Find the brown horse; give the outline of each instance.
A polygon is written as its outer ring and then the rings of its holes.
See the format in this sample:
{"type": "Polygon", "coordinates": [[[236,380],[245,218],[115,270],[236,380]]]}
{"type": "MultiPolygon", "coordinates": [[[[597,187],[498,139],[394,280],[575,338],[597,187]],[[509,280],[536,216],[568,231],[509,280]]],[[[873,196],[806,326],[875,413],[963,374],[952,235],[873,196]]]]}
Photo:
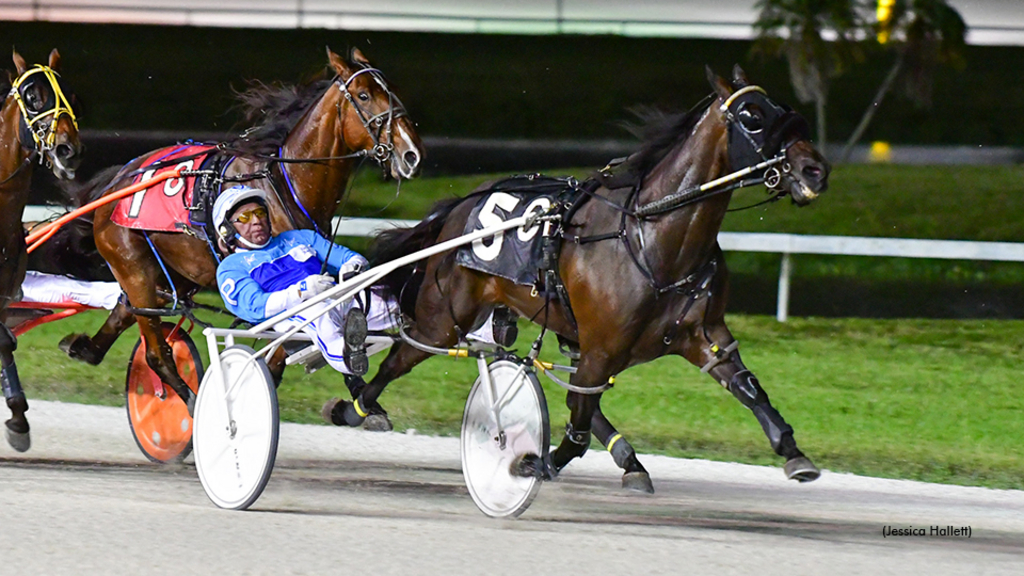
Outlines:
{"type": "MultiPolygon", "coordinates": [[[[645,147],[627,161],[625,173],[637,175],[627,187],[597,185],[617,179],[608,175],[581,186],[566,185],[588,200],[565,214],[553,237],[565,240],[543,285],[526,286],[459,265],[452,251],[431,257],[418,269],[408,268],[393,272],[388,281],[393,292],[415,297],[414,309],[404,310],[415,320],[408,333],[414,340],[441,348],[453,346],[461,335],[479,326],[495,306],[505,306],[553,331],[578,355],[567,401],[572,415],[562,442],[551,456],[552,470],[536,456],[519,461],[514,473],[550,477],[587,449],[593,432],[625,471],[623,483],[627,488],[654,491],[648,475],[631,447],[600,411],[599,400],[611,377],[628,368],[670,354],[679,355],[709,374],[754,413],[776,453],[786,458],[786,475],[801,481],[814,480],[820,473],[796,446],[792,429],[772,406],[754,375],[744,366],[724,319],[727,295],[727,271],[717,237],[734,188],[751,183],[738,179],[764,173],[764,181],[780,195],[789,194],[797,205],[807,204],[826,188],[829,165],[808,141],[806,122],[795,113],[774,103],[736,67],[731,84],[707,70],[714,93],[690,113],[662,118],[648,126],[645,147]],[[560,283],[566,296],[549,296],[560,283]],[[718,179],[733,170],[727,182],[718,179]]],[[[411,229],[389,231],[378,236],[371,260],[375,265],[464,234],[472,210],[481,205],[479,223],[500,186],[464,198],[441,202],[423,222],[411,229]]],[[[372,405],[386,385],[431,355],[404,343],[397,343],[357,401],[360,406],[372,405]]],[[[362,418],[351,402],[336,404],[331,420],[357,426],[362,418]]],[[[500,211],[487,211],[491,220],[504,218],[500,211]]]]}
{"type": "MultiPolygon", "coordinates": [[[[277,232],[306,226],[328,235],[332,218],[361,159],[371,157],[383,166],[394,179],[408,179],[417,175],[423,155],[420,140],[401,103],[382,76],[357,49],[347,61],[327,49],[331,76],[299,88],[258,85],[240,95],[249,120],[261,119],[260,123],[243,133],[238,140],[220,146],[233,157],[219,176],[219,183],[243,180],[250,186],[267,189],[273,227],[277,232]]],[[[188,297],[201,287],[215,287],[217,261],[208,243],[190,234],[151,232],[147,235],[112,222],[113,203],[95,211],[93,229],[96,247],[123,288],[133,309],[156,309],[171,303],[168,292],[188,297]]],[[[176,371],[171,349],[161,336],[160,318],[149,315],[133,315],[132,310],[119,305],[93,339],[83,334],[67,336],[61,345],[71,356],[97,365],[120,334],[137,320],[146,343],[146,360],[161,379],[191,405],[194,396],[176,371]]],[[[129,184],[143,160],[138,159],[119,169],[109,169],[96,177],[84,191],[85,198],[93,199],[129,184]]]]}
{"type": "Polygon", "coordinates": [[[0,141],[3,145],[0,154],[0,303],[0,359],[2,363],[2,386],[6,402],[12,413],[12,418],[6,421],[5,434],[10,445],[18,451],[26,451],[30,446],[30,428],[25,415],[28,405],[18,377],[13,355],[16,345],[15,337],[4,324],[9,303],[20,298],[20,288],[25,276],[27,258],[22,219],[29,195],[34,161],[47,164],[58,178],[72,179],[81,159],[82,150],[74,108],[75,96],[66,90],[59,77],[60,55],[55,48],[49,55],[48,66],[36,65],[30,69],[17,51],[12,55],[18,76],[0,82],[0,91],[6,95],[0,114],[0,141]]]}

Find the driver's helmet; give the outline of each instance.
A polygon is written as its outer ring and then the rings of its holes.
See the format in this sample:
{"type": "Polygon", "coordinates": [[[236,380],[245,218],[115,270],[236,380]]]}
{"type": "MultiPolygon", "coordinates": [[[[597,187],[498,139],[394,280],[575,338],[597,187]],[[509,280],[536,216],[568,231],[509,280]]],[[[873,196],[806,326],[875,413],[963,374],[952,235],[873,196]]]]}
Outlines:
{"type": "Polygon", "coordinates": [[[221,194],[214,203],[213,212],[213,223],[219,235],[226,240],[231,239],[235,233],[232,226],[228,226],[228,219],[237,207],[245,203],[255,201],[267,206],[266,192],[260,189],[239,185],[228,189],[221,194]]]}

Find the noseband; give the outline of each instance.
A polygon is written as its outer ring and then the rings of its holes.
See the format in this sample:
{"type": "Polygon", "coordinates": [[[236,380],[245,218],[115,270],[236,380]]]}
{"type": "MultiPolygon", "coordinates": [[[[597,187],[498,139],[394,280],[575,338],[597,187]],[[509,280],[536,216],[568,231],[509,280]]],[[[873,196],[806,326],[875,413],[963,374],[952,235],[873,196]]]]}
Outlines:
{"type": "Polygon", "coordinates": [[[68,100],[65,96],[58,81],[59,75],[49,67],[41,65],[37,65],[17,78],[13,83],[9,96],[13,96],[19,107],[26,130],[31,136],[34,143],[34,151],[40,154],[40,163],[44,162],[45,154],[54,148],[56,141],[56,130],[58,122],[61,116],[68,115],[77,132],[78,126],[76,117],[68,100]],[[41,73],[49,83],[54,96],[53,108],[40,112],[30,111],[25,101],[24,91],[33,84],[28,79],[41,73]],[[49,117],[51,122],[44,126],[41,121],[49,117]]]}
{"type": "Polygon", "coordinates": [[[382,166],[392,156],[394,148],[392,130],[392,121],[407,115],[404,106],[388,87],[379,69],[364,67],[353,74],[343,82],[339,78],[335,83],[346,99],[355,110],[364,128],[374,144],[371,150],[363,152],[359,155],[369,156],[382,166]],[[387,94],[389,103],[387,110],[376,115],[372,115],[361,107],[349,88],[353,81],[362,74],[369,74],[373,79],[387,94]]]}

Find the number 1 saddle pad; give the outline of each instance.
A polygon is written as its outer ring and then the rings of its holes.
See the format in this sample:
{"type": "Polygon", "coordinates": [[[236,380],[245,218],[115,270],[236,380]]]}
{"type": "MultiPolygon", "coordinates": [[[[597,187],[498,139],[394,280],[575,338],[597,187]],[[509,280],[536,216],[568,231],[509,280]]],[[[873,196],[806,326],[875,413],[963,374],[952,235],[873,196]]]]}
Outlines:
{"type": "MultiPolygon", "coordinates": [[[[111,218],[118,225],[130,228],[154,231],[183,232],[189,228],[189,208],[192,204],[196,177],[162,179],[151,186],[118,201],[111,218]]],[[[179,168],[187,170],[199,169],[215,150],[215,146],[201,145],[178,145],[158,150],[150,154],[141,165],[142,172],[134,178],[133,184],[149,180],[162,173],[179,168]]]]}

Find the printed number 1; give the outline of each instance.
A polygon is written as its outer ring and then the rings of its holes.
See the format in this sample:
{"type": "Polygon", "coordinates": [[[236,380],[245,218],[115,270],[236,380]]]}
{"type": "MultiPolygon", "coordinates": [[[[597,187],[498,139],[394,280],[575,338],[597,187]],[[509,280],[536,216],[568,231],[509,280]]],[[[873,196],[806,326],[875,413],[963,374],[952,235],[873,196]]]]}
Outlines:
{"type": "MultiPolygon", "coordinates": [[[[510,214],[519,203],[519,199],[509,194],[498,192],[490,195],[481,208],[478,217],[479,222],[483,225],[484,229],[504,223],[502,215],[496,212],[495,207],[499,208],[510,214]]],[[[504,237],[504,232],[490,237],[490,245],[485,244],[487,238],[476,240],[472,243],[472,250],[477,257],[484,261],[490,261],[497,257],[501,250],[504,237]]]]}
{"type": "MultiPolygon", "coordinates": [[[[146,188],[134,194],[129,208],[128,215],[129,218],[137,218],[141,210],[143,200],[148,188],[146,188]]],[[[157,170],[153,169],[145,172],[139,182],[144,182],[150,180],[157,170]]]]}

